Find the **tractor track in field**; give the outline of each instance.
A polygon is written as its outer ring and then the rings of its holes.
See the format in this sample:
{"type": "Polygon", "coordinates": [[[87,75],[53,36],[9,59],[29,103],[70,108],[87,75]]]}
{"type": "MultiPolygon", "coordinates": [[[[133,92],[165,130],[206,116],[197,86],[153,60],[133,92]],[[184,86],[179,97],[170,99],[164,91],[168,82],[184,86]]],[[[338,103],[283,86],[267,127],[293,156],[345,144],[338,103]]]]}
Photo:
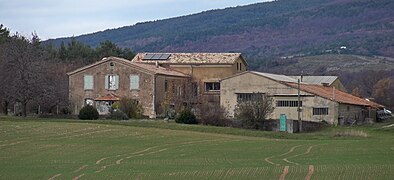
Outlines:
{"type": "Polygon", "coordinates": [[[281,174],[279,179],[282,180],[284,180],[289,171],[289,166],[285,166],[283,170],[283,173],[281,174]]]}
{"type": "Polygon", "coordinates": [[[63,174],[57,174],[53,176],[48,179],[49,180],[53,180],[62,175],[63,174]]]}
{"type": "MultiPolygon", "coordinates": [[[[273,155],[275,156],[271,156],[264,159],[266,162],[272,165],[275,165],[280,166],[280,164],[278,163],[273,163],[275,162],[271,161],[271,158],[277,157],[281,157],[291,153],[298,147],[303,146],[301,145],[297,145],[292,147],[289,149],[290,150],[286,152],[277,156],[273,155]]],[[[286,158],[283,158],[285,159],[281,159],[285,161],[286,158]]]]}
{"type": "Polygon", "coordinates": [[[305,180],[310,180],[312,175],[313,175],[314,171],[314,166],[313,165],[309,165],[308,169],[308,173],[306,177],[305,176],[305,180]]]}
{"type": "MultiPolygon", "coordinates": [[[[107,169],[107,167],[115,165],[121,165],[124,160],[133,158],[134,157],[140,157],[153,154],[159,153],[165,151],[166,151],[170,148],[177,148],[203,142],[211,142],[218,141],[221,139],[216,139],[214,140],[207,140],[191,141],[179,143],[167,144],[162,145],[149,147],[143,150],[131,153],[130,155],[116,160],[115,163],[107,164],[103,166],[101,166],[99,170],[95,171],[95,173],[99,173],[107,169]],[[150,152],[149,151],[157,148],[163,148],[158,150],[150,152]],[[166,149],[166,146],[172,146],[170,145],[175,145],[175,147],[167,147],[166,149]]],[[[118,157],[123,155],[116,155],[118,156],[113,156],[102,158],[97,161],[96,160],[96,164],[100,164],[103,161],[109,158],[114,157],[118,157]]]]}
{"type": "Polygon", "coordinates": [[[287,162],[288,163],[294,164],[295,165],[299,165],[299,163],[288,160],[288,159],[293,158],[300,156],[309,154],[314,146],[312,145],[313,146],[309,146],[307,150],[303,153],[294,155],[283,159],[283,161],[287,162]]]}
{"type": "Polygon", "coordinates": [[[81,174],[73,178],[73,180],[77,180],[84,176],[85,176],[85,174],[81,174]]]}
{"type": "Polygon", "coordinates": [[[84,165],[82,166],[73,172],[75,173],[80,171],[86,168],[87,166],[88,168],[88,165],[84,165]]]}

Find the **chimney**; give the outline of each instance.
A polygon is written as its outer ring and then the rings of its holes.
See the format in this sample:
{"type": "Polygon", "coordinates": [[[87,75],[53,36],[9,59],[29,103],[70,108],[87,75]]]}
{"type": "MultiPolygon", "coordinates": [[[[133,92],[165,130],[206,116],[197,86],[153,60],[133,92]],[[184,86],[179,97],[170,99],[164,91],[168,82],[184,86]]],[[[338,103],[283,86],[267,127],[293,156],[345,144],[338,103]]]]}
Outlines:
{"type": "Polygon", "coordinates": [[[335,100],[335,87],[333,87],[333,100],[335,100]]]}
{"type": "Polygon", "coordinates": [[[158,61],[155,61],[156,68],[160,68],[159,67],[158,61]]]}

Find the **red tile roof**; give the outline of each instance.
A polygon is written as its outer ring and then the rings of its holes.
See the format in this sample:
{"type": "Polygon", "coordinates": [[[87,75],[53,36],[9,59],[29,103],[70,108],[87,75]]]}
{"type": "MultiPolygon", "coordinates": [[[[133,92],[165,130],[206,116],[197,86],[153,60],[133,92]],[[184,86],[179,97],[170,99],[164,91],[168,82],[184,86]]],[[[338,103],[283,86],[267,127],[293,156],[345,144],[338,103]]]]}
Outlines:
{"type": "Polygon", "coordinates": [[[243,61],[244,60],[240,53],[138,53],[133,59],[132,61],[134,62],[153,63],[157,62],[160,64],[234,64],[240,57],[243,61]],[[165,60],[147,60],[143,58],[148,54],[166,54],[171,55],[165,60]]]}
{"type": "Polygon", "coordinates": [[[108,94],[106,95],[95,99],[95,101],[119,101],[120,99],[119,97],[113,94],[108,94]]]}
{"type": "MultiPolygon", "coordinates": [[[[322,97],[326,99],[329,99],[336,102],[347,104],[366,106],[376,108],[380,108],[384,107],[384,106],[361,98],[345,92],[339,90],[332,87],[310,84],[300,84],[300,90],[322,97]]],[[[298,88],[298,87],[297,83],[284,83],[294,88],[298,88]]]]}

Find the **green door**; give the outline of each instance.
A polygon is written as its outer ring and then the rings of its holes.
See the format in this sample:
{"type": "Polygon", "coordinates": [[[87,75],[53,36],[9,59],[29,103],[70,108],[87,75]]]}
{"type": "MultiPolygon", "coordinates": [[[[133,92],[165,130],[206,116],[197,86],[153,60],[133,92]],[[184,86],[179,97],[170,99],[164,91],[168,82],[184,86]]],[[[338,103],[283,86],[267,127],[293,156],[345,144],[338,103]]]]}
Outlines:
{"type": "Polygon", "coordinates": [[[287,118],[285,114],[281,114],[280,117],[280,130],[281,132],[285,132],[286,130],[286,120],[287,118]]]}

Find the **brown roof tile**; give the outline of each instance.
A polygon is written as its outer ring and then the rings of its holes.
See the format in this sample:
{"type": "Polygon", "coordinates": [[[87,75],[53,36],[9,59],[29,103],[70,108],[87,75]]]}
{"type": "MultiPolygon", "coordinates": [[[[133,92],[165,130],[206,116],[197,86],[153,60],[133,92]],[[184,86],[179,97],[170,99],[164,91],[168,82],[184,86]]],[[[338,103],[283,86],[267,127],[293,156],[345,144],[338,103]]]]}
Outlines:
{"type": "Polygon", "coordinates": [[[138,53],[133,59],[132,61],[135,62],[153,63],[157,62],[161,64],[234,64],[238,58],[244,59],[243,58],[240,53],[157,53],[160,54],[168,54],[170,55],[168,59],[166,60],[144,60],[145,55],[150,54],[156,54],[154,53],[138,53]]]}
{"type": "MultiPolygon", "coordinates": [[[[300,90],[313,94],[317,95],[321,97],[335,101],[340,103],[357,105],[373,107],[374,108],[381,108],[385,106],[383,106],[374,102],[363,99],[348,93],[339,90],[332,87],[322,86],[323,85],[305,84],[300,84],[300,90]]],[[[284,83],[294,88],[298,88],[298,87],[297,83],[284,83]]]]}

